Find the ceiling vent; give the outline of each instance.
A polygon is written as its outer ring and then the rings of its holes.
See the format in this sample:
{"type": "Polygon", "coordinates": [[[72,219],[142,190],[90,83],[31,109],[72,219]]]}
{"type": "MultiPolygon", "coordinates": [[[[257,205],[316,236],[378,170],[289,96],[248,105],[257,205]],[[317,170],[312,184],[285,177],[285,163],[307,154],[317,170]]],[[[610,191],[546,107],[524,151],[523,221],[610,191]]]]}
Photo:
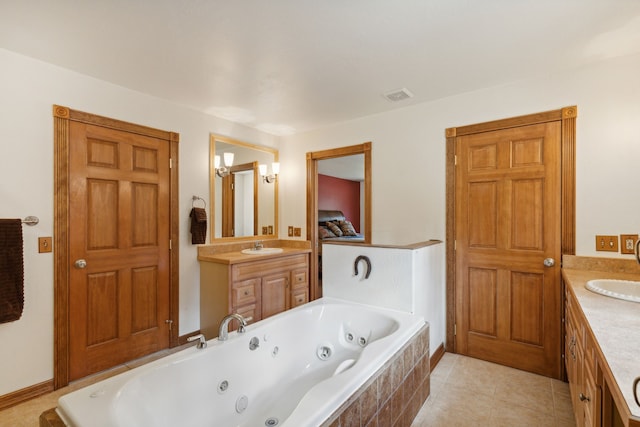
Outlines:
{"type": "Polygon", "coordinates": [[[383,95],[388,101],[393,102],[398,102],[410,98],[414,96],[408,89],[404,88],[396,90],[392,91],[391,91],[384,94],[383,95]]]}

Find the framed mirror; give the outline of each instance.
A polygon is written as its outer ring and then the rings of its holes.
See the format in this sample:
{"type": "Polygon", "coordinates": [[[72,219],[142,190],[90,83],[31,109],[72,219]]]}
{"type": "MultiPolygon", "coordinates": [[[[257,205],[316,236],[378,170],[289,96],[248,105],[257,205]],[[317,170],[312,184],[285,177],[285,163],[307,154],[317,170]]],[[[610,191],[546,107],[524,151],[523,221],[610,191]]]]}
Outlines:
{"type": "Polygon", "coordinates": [[[223,240],[261,238],[278,238],[278,183],[277,176],[273,177],[272,164],[278,162],[278,151],[273,148],[257,145],[214,134],[210,134],[210,193],[211,241],[223,240]],[[260,165],[266,165],[270,177],[262,178],[259,169],[260,165]]]}

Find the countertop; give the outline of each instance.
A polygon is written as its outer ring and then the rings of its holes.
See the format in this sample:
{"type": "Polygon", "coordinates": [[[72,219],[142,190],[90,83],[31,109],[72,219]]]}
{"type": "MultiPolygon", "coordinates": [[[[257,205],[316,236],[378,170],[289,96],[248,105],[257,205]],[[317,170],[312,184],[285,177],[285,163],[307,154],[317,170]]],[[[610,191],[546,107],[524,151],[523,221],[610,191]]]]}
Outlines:
{"type": "Polygon", "coordinates": [[[253,261],[265,260],[275,258],[291,255],[308,253],[312,252],[310,248],[282,247],[283,251],[278,253],[256,254],[258,255],[244,254],[240,251],[205,254],[198,254],[198,261],[212,262],[224,264],[235,264],[253,261]]]}
{"type": "MultiPolygon", "coordinates": [[[[634,420],[640,421],[640,408],[635,402],[632,388],[634,379],[640,375],[640,303],[621,300],[597,294],[586,289],[585,285],[588,280],[603,279],[640,280],[640,268],[635,264],[628,264],[613,262],[610,269],[605,268],[607,263],[600,259],[591,264],[579,260],[575,262],[579,257],[572,257],[563,260],[562,274],[569,290],[576,298],[594,336],[606,366],[617,384],[610,386],[618,388],[634,420]]],[[[624,410],[619,408],[622,415],[624,410]]]]}

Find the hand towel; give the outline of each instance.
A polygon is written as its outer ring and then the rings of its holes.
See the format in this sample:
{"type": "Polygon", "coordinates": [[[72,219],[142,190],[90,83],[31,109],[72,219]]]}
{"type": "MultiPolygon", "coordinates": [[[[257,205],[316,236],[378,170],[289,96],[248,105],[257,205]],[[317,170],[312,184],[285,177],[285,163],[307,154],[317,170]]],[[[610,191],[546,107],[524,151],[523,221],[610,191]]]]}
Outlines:
{"type": "Polygon", "coordinates": [[[192,244],[203,244],[206,242],[207,220],[206,210],[203,208],[197,208],[193,207],[190,214],[191,220],[191,224],[192,244]]]}
{"type": "Polygon", "coordinates": [[[24,280],[23,257],[23,246],[22,223],[21,219],[0,219],[0,323],[5,323],[19,320],[22,314],[24,305],[24,280]]]}

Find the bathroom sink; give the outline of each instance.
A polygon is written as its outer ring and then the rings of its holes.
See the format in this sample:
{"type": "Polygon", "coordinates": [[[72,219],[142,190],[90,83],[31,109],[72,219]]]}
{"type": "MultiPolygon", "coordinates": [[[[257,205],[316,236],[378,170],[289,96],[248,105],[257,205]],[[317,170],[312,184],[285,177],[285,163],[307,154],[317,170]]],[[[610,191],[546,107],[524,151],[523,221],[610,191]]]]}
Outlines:
{"type": "Polygon", "coordinates": [[[637,302],[640,302],[640,282],[635,281],[608,279],[589,280],[584,287],[591,291],[603,295],[619,299],[637,302]]]}
{"type": "Polygon", "coordinates": [[[249,249],[245,249],[240,252],[244,254],[255,255],[259,255],[274,254],[283,252],[283,248],[278,248],[264,247],[266,248],[257,249],[253,248],[249,249]]]}

